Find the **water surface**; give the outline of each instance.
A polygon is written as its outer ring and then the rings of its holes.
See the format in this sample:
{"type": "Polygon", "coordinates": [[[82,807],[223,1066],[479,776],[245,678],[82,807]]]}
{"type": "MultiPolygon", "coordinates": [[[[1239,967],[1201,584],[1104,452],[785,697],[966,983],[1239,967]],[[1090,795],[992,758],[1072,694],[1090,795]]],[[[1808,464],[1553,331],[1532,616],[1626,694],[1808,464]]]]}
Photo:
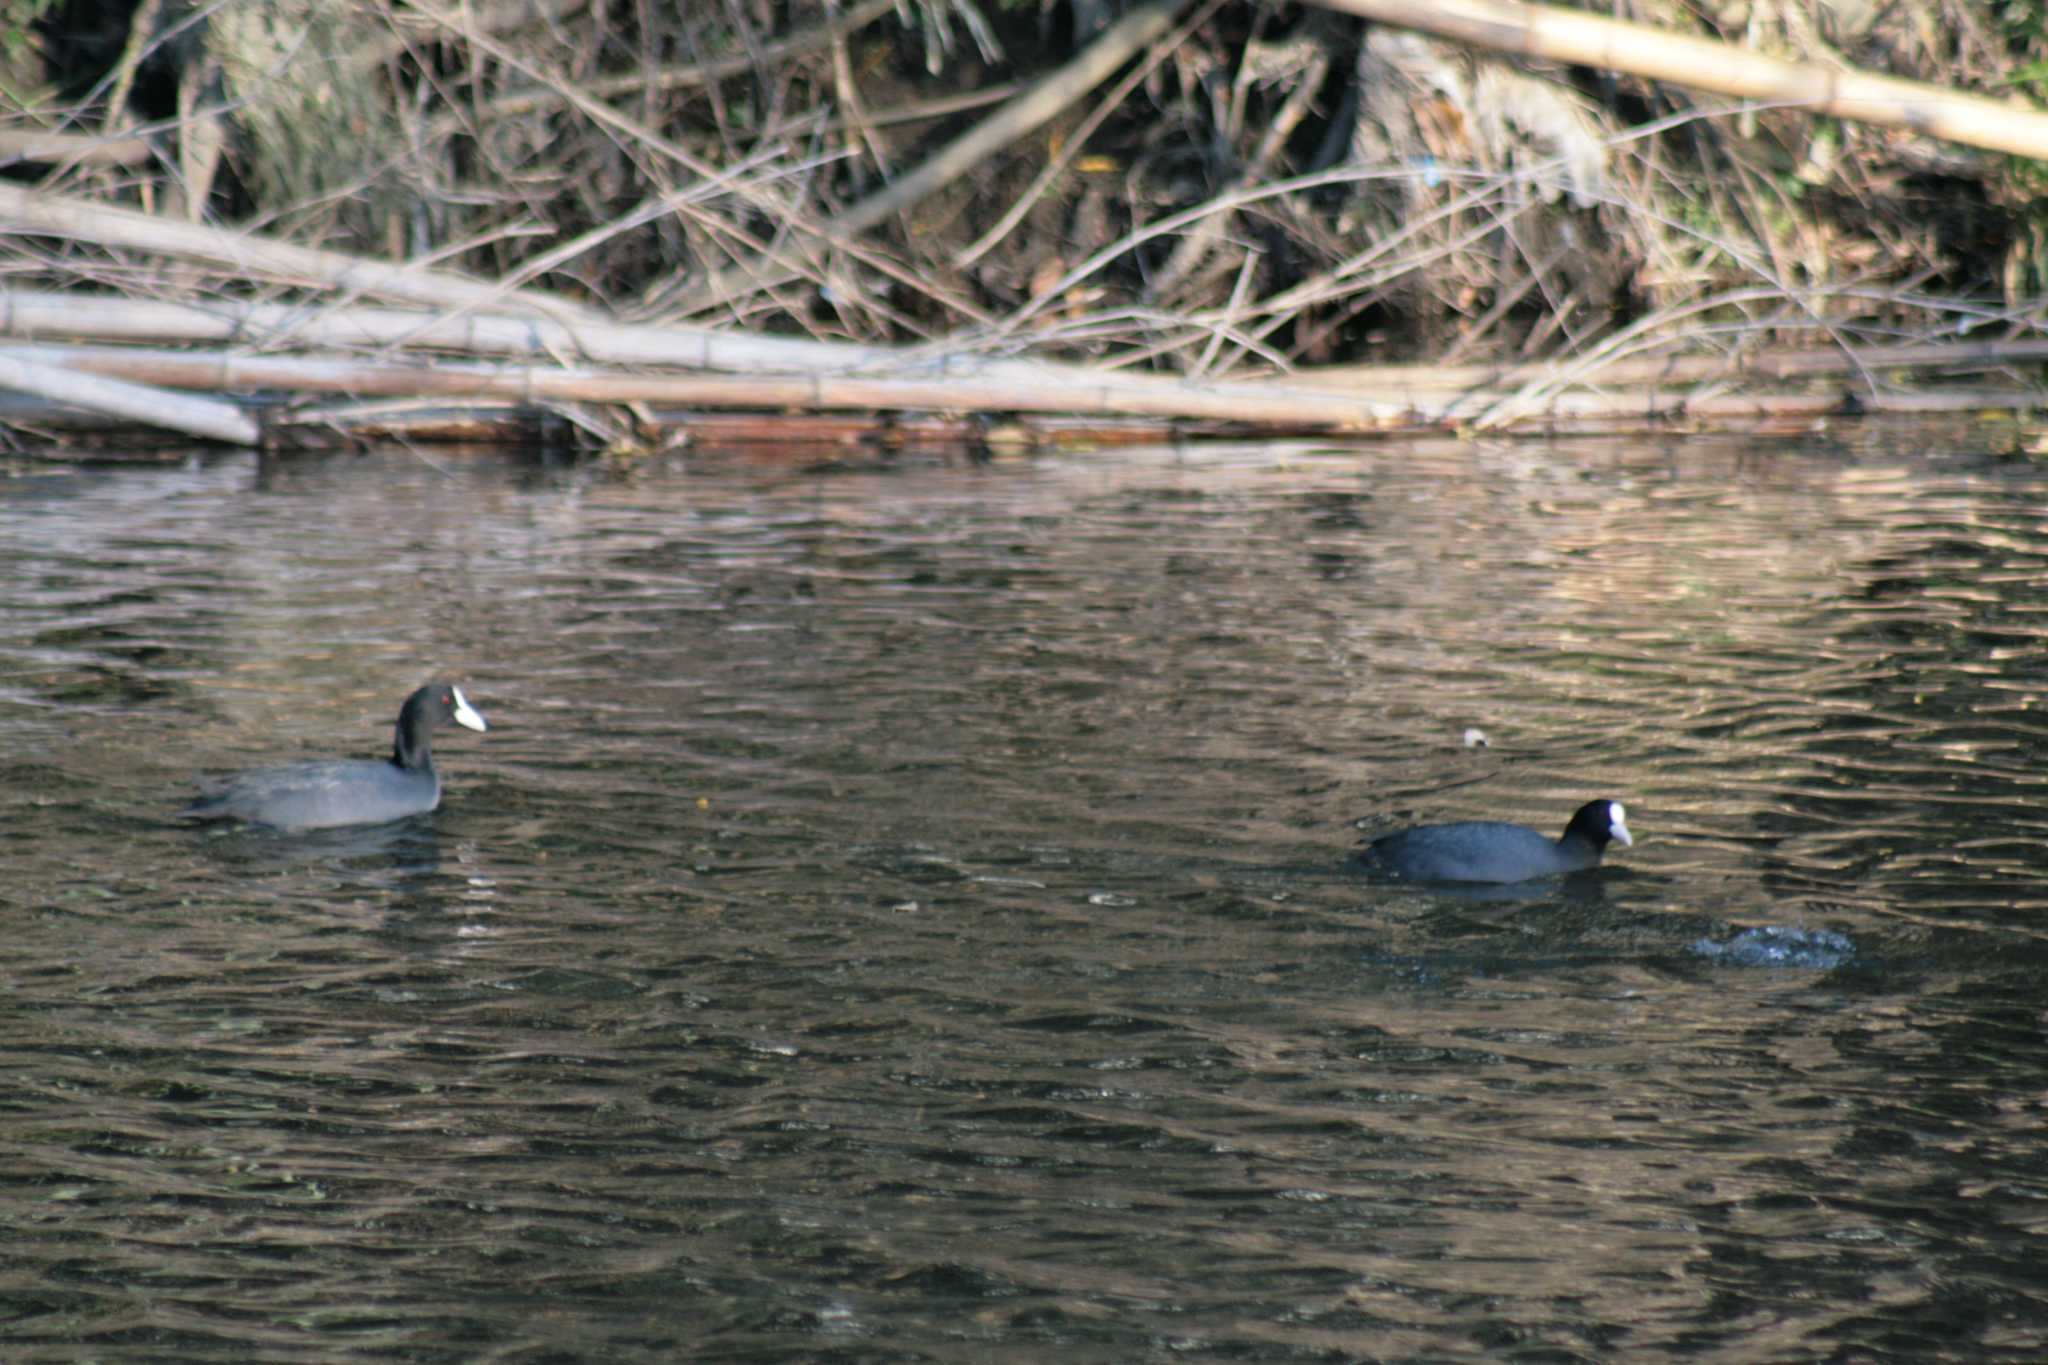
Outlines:
{"type": "Polygon", "coordinates": [[[2038,1360],[2048,1355],[2043,716],[2048,656],[2048,473],[1973,430],[1856,429],[1813,440],[1210,447],[993,462],[700,454],[623,473],[496,454],[199,458],[168,468],[11,466],[0,493],[0,909],[6,925],[0,1332],[12,1360],[2038,1360]],[[167,820],[197,774],[293,758],[379,753],[404,693],[431,676],[457,678],[494,728],[441,737],[447,804],[428,819],[309,837],[185,828],[167,820]],[[1554,830],[1592,795],[1625,799],[1638,840],[1598,872],[1494,895],[1372,882],[1347,864],[1359,839],[1415,819],[1508,818],[1554,830]],[[1721,950],[1760,930],[1841,946],[1788,964],[1721,950]]]}

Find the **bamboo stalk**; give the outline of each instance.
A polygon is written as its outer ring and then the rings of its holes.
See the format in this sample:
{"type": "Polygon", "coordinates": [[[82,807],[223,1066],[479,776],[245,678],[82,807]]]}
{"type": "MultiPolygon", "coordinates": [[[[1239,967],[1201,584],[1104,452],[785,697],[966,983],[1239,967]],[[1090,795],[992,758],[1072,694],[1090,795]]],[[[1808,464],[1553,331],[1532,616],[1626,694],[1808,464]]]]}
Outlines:
{"type": "Polygon", "coordinates": [[[1328,8],[1494,50],[1638,75],[1651,79],[1887,127],[1901,128],[1947,140],[2033,158],[2048,159],[2048,113],[2026,106],[1849,68],[1795,62],[1740,50],[1727,44],[1572,10],[1508,0],[1316,0],[1328,8]]]}
{"type": "Polygon", "coordinates": [[[1078,371],[1048,376],[933,375],[914,377],[655,375],[520,366],[383,364],[337,357],[274,357],[108,347],[0,346],[0,355],[145,382],[226,392],[273,389],[393,396],[492,397],[528,402],[670,403],[699,406],[818,410],[912,409],[916,410],[1062,413],[1201,418],[1288,427],[1345,430],[1378,429],[1407,416],[1406,408],[1364,397],[1289,390],[1260,385],[1198,385],[1078,371]]]}
{"type": "Polygon", "coordinates": [[[176,431],[201,438],[247,445],[256,445],[262,433],[258,423],[237,405],[189,396],[116,378],[94,377],[67,366],[48,363],[16,353],[0,352],[0,387],[149,426],[176,431]]]}

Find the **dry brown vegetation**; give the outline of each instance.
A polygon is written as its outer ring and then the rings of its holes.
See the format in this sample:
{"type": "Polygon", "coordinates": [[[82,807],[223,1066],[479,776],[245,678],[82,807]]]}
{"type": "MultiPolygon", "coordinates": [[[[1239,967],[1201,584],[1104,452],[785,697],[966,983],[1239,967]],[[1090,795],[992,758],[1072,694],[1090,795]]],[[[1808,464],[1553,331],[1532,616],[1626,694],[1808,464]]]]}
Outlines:
{"type": "MultiPolygon", "coordinates": [[[[2043,163],[1597,70],[1525,64],[1315,7],[1218,0],[1116,4],[1030,0],[737,0],[728,4],[288,0],[40,2],[33,22],[0,18],[0,134],[14,138],[6,181],[33,194],[239,227],[294,244],[454,271],[488,283],[507,305],[542,294],[589,319],[915,348],[913,355],[1038,359],[1233,381],[1339,363],[1559,361],[1516,399],[1525,409],[1631,355],[1727,357],[1782,347],[1831,349],[1870,394],[1884,387],[1864,347],[2039,336],[2048,259],[2043,163]]],[[[1620,16],[1797,60],[1848,65],[2005,97],[2048,89],[2045,0],[1753,0],[1704,9],[1640,0],[1620,16]]],[[[90,290],[137,300],[346,303],[378,289],[0,217],[0,251],[13,291],[90,290]]],[[[2039,358],[1995,352],[2006,379],[2031,377],[2039,358]]],[[[257,351],[293,345],[282,328],[240,335],[257,351]]]]}

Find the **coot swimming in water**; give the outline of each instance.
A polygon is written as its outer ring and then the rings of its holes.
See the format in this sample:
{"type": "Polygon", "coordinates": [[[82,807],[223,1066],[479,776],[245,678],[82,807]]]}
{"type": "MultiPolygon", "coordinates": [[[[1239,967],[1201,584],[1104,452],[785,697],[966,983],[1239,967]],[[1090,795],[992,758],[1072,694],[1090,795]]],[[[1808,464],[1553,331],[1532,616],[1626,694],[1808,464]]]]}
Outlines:
{"type": "Polygon", "coordinates": [[[396,722],[393,753],[388,760],[361,759],[316,761],[248,771],[231,777],[178,813],[183,818],[203,820],[235,819],[291,831],[383,823],[437,808],[442,790],[430,749],[432,731],[450,721],[481,733],[488,725],[454,684],[433,683],[409,695],[396,722]]]}
{"type": "Polygon", "coordinates": [[[1417,880],[1510,883],[1597,867],[1609,842],[1632,845],[1622,803],[1601,798],[1587,803],[1576,811],[1561,837],[1554,840],[1526,827],[1498,821],[1474,821],[1415,827],[1375,839],[1360,856],[1400,876],[1417,880]]]}

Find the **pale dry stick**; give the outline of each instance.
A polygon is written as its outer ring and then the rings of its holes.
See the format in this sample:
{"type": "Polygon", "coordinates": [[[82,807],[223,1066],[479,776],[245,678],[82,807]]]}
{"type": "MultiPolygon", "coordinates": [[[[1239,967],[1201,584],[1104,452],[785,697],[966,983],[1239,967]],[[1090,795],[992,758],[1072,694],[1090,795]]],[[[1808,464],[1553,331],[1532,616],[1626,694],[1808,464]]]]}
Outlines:
{"type": "Polygon", "coordinates": [[[1396,26],[1438,34],[1467,45],[1630,74],[1860,122],[1906,129],[1938,138],[2039,159],[2048,159],[2048,112],[1921,83],[1813,63],[1797,63],[1745,51],[1720,42],[1560,8],[1502,0],[1316,0],[1326,7],[1396,26]]]}
{"type": "MultiPolygon", "coordinates": [[[[869,121],[854,78],[846,44],[847,30],[835,25],[829,45],[835,88],[852,131],[874,160],[878,172],[886,179],[891,173],[890,159],[875,128],[869,121]]],[[[837,18],[837,0],[825,0],[828,22],[837,18]]]]}
{"type": "Polygon", "coordinates": [[[1255,83],[1253,69],[1256,53],[1263,61],[1264,39],[1267,24],[1273,17],[1271,7],[1259,6],[1252,15],[1249,28],[1235,54],[1235,70],[1227,98],[1213,91],[1211,97],[1214,124],[1221,130],[1220,144],[1234,148],[1243,134],[1250,91],[1255,83]]]}
{"type": "MultiPolygon", "coordinates": [[[[1858,371],[1867,392],[1874,394],[1879,389],[1875,377],[1856,360],[1856,350],[1841,334],[1836,323],[1823,316],[1804,303],[1806,297],[1825,297],[1807,294],[1791,285],[1779,270],[1768,268],[1738,243],[1708,233],[1689,224],[1655,211],[1649,200],[1612,194],[1603,197],[1605,202],[1627,214],[1639,214],[1676,235],[1690,238],[1715,249],[1752,273],[1768,281],[1788,301],[1805,312],[1811,324],[1831,337],[1858,371]]],[[[1608,141],[1611,148],[1637,139],[1670,124],[1675,115],[1623,133],[1608,141]]],[[[1775,244],[1766,239],[1765,248],[1775,253],[1775,244]]],[[[1740,117],[1742,105],[1731,111],[1740,117]]],[[[1714,117],[1726,117],[1725,112],[1714,117]]]]}
{"type": "MultiPolygon", "coordinates": [[[[980,323],[987,323],[989,316],[969,299],[929,278],[911,271],[883,253],[850,241],[825,239],[829,244],[872,270],[937,303],[941,307],[980,323]]],[[[678,203],[678,210],[714,239],[731,238],[747,251],[766,259],[780,260],[787,244],[799,230],[791,212],[772,213],[778,224],[775,239],[767,242],[708,208],[698,208],[685,200],[678,203]]],[[[826,266],[808,258],[801,266],[791,266],[792,277],[813,280],[821,289],[826,287],[826,266]]],[[[791,168],[791,174],[816,170],[835,158],[820,156],[791,168]]],[[[657,310],[663,316],[681,315],[685,310],[671,306],[657,310]]],[[[795,305],[780,302],[777,307],[789,312],[799,311],[795,305]]],[[[735,188],[747,190],[745,181],[735,188]]]]}
{"type": "MultiPolygon", "coordinates": [[[[1162,316],[1159,323],[1178,329],[1178,334],[1131,351],[1120,353],[1097,368],[1113,373],[1134,369],[1162,356],[1175,355],[1197,342],[1220,336],[1225,345],[1240,353],[1257,356],[1283,372],[1291,367],[1288,358],[1261,339],[1225,322],[1209,321],[1205,317],[1174,314],[1162,316]]],[[[1203,376],[1207,382],[1219,382],[1213,370],[1203,376]]]]}
{"type": "MultiPolygon", "coordinates": [[[[218,298],[206,305],[132,298],[0,289],[0,336],[80,337],[234,345],[290,331],[300,344],[375,350],[403,345],[469,353],[547,359],[574,353],[603,364],[787,374],[935,370],[931,361],[899,348],[685,327],[636,326],[597,322],[566,325],[544,318],[441,311],[434,315],[365,306],[325,310],[308,317],[306,307],[218,298]]],[[[1007,368],[1009,375],[1071,383],[1093,380],[1088,369],[1025,362],[1007,368]]]]}
{"type": "Polygon", "coordinates": [[[1804,214],[1793,208],[1767,179],[1758,175],[1740,149],[1717,145],[1712,148],[1729,170],[1725,177],[1710,171],[1702,177],[1710,187],[1714,201],[1708,215],[1715,223],[1731,222],[1738,231],[1746,230],[1746,235],[1769,260],[1769,279],[1789,279],[1797,263],[1788,259],[1792,248],[1773,230],[1768,197],[1775,195],[1779,202],[1780,217],[1794,222],[1804,214]]]}
{"type": "MultiPolygon", "coordinates": [[[[833,293],[830,282],[832,267],[829,249],[799,232],[798,221],[809,221],[793,207],[810,202],[815,191],[808,178],[793,194],[786,192],[778,197],[778,202],[789,207],[783,212],[771,214],[774,224],[773,235],[758,250],[759,259],[781,262],[785,255],[794,255],[801,264],[794,278],[808,282],[822,298],[833,293]]],[[[803,318],[807,312],[801,303],[774,297],[773,304],[795,318],[803,318]]],[[[713,243],[726,251],[728,260],[742,261],[750,258],[731,250],[719,234],[709,233],[713,243]]],[[[728,321],[735,326],[745,326],[745,318],[736,310],[728,310],[728,321]]],[[[701,275],[713,273],[714,268],[708,259],[695,258],[701,275]]],[[[754,240],[752,233],[732,230],[724,234],[744,242],[754,240]]],[[[706,219],[715,218],[721,227],[730,227],[728,220],[707,210],[706,219]]]]}
{"type": "MultiPolygon", "coordinates": [[[[560,101],[632,145],[642,146],[669,158],[700,179],[715,183],[722,181],[728,173],[697,158],[685,148],[591,98],[551,72],[541,71],[507,48],[471,28],[457,17],[422,6],[416,11],[432,23],[463,38],[471,46],[554,93],[560,101]]],[[[700,209],[686,202],[675,205],[679,212],[716,236],[725,231],[753,240],[709,208],[700,209]]],[[[786,224],[787,216],[779,202],[757,194],[747,194],[736,184],[738,196],[786,224]]]]}
{"type": "Polygon", "coordinates": [[[259,424],[238,406],[124,380],[83,374],[64,366],[10,353],[0,355],[0,389],[28,394],[86,410],[192,436],[245,445],[256,445],[262,433],[259,424]]]}
{"type": "MultiPolygon", "coordinates": [[[[929,159],[882,190],[834,215],[830,234],[806,225],[829,239],[856,236],[922,200],[1046,122],[1107,77],[1147,43],[1165,34],[1186,0],[1147,0],[1103,32],[1077,57],[1036,81],[1000,110],[933,154],[929,159]]],[[[711,307],[751,288],[762,287],[762,280],[742,266],[720,272],[695,295],[690,313],[711,307]]]]}
{"type": "Polygon", "coordinates": [[[1251,282],[1251,278],[1262,253],[1251,251],[1245,254],[1221,325],[1212,330],[1208,344],[1195,364],[1188,371],[1191,377],[1201,378],[1206,376],[1224,342],[1227,330],[1233,326],[1251,282]]]}
{"type": "MultiPolygon", "coordinates": [[[[443,243],[406,261],[407,268],[432,269],[442,262],[495,243],[530,236],[550,235],[554,229],[540,223],[529,221],[522,223],[507,223],[483,229],[471,236],[443,243]]],[[[397,154],[381,163],[367,169],[350,184],[339,186],[318,196],[259,214],[241,224],[238,230],[251,235],[262,233],[287,215],[354,198],[401,159],[397,154]]],[[[503,280],[492,282],[502,288],[503,280]]]]}
{"type": "MultiPolygon", "coordinates": [[[[241,107],[246,101],[238,99],[217,102],[181,115],[132,126],[121,136],[73,133],[44,128],[0,130],[0,158],[79,165],[139,165],[151,161],[158,153],[152,139],[172,131],[182,132],[188,122],[216,119],[241,107]]],[[[58,115],[64,123],[82,122],[81,105],[72,105],[58,115]]]]}
{"type": "Polygon", "coordinates": [[[1874,290],[1861,286],[1848,286],[1838,292],[1843,296],[1876,302],[1895,303],[1933,313],[1954,313],[1970,321],[1957,323],[1958,336],[1986,326],[2025,324],[2030,330],[2041,331],[2043,324],[2043,308],[2048,305],[2048,298],[2034,298],[2016,309],[1977,304],[1965,299],[1915,295],[1901,291],[1874,290]]]}
{"type": "MultiPolygon", "coordinates": [[[[498,288],[508,295],[526,282],[580,256],[611,237],[636,228],[670,211],[673,203],[697,192],[694,188],[689,191],[676,191],[665,197],[647,200],[615,221],[597,226],[569,241],[521,263],[515,271],[497,282],[498,288]]],[[[330,312],[351,306],[347,298],[305,311],[291,328],[264,338],[269,345],[289,344],[291,337],[322,312],[330,312]]],[[[413,335],[451,320],[446,312],[437,316],[422,316],[415,333],[392,336],[381,345],[384,351],[402,349],[411,343],[413,335]]],[[[457,315],[489,313],[489,299],[451,311],[457,315]]],[[[446,248],[449,253],[481,244],[472,241],[446,248]]],[[[483,240],[495,240],[512,234],[502,229],[483,240]]]]}
{"type": "Polygon", "coordinates": [[[141,0],[132,13],[128,35],[121,54],[112,72],[105,115],[100,132],[110,135],[118,134],[126,123],[125,107],[137,72],[153,41],[161,0],[141,0]]]}
{"type": "Polygon", "coordinates": [[[988,230],[952,257],[953,266],[965,269],[1009,235],[1072,162],[1096,130],[1144,80],[1204,23],[1216,13],[1227,0],[1209,0],[1202,9],[1176,27],[1164,40],[1154,44],[1147,56],[1101,98],[1034,179],[988,230]]]}
{"type": "MultiPolygon", "coordinates": [[[[1083,261],[1008,317],[999,331],[980,344],[987,345],[1015,332],[1048,307],[1051,302],[1120,255],[1154,238],[1176,232],[1205,215],[1233,210],[1270,199],[1331,185],[1422,176],[1424,172],[1411,166],[1362,169],[1353,166],[1236,190],[1133,230],[1083,261]]],[[[1470,194],[1450,202],[1329,271],[1257,304],[1253,312],[1273,316],[1253,334],[1262,340],[1283,325],[1297,308],[1374,287],[1420,266],[1403,261],[1378,273],[1361,286],[1340,290],[1335,286],[1423,229],[1444,218],[1485,203],[1486,195],[1470,194]]],[[[1503,213],[1521,211],[1511,206],[1496,210],[1488,221],[1424,260],[1476,241],[1497,228],[1503,213]]],[[[1493,193],[1515,176],[1475,172],[1469,174],[1493,193]]],[[[1466,173],[1439,169],[1431,173],[1453,177],[1466,173]]],[[[1527,177],[1541,172],[1541,166],[1519,174],[1527,177]]]]}
{"type": "Polygon", "coordinates": [[[1519,348],[1522,355],[1538,354],[1553,335],[1562,334],[1567,344],[1574,346],[1585,344],[1587,337],[1571,330],[1571,323],[1574,310],[1585,297],[1585,289],[1575,286],[1560,299],[1553,301],[1546,297],[1546,308],[1519,348]]]}
{"type": "Polygon", "coordinates": [[[83,134],[33,128],[28,130],[0,129],[0,160],[14,160],[94,166],[104,165],[133,166],[149,162],[155,152],[146,137],[83,134]]]}

